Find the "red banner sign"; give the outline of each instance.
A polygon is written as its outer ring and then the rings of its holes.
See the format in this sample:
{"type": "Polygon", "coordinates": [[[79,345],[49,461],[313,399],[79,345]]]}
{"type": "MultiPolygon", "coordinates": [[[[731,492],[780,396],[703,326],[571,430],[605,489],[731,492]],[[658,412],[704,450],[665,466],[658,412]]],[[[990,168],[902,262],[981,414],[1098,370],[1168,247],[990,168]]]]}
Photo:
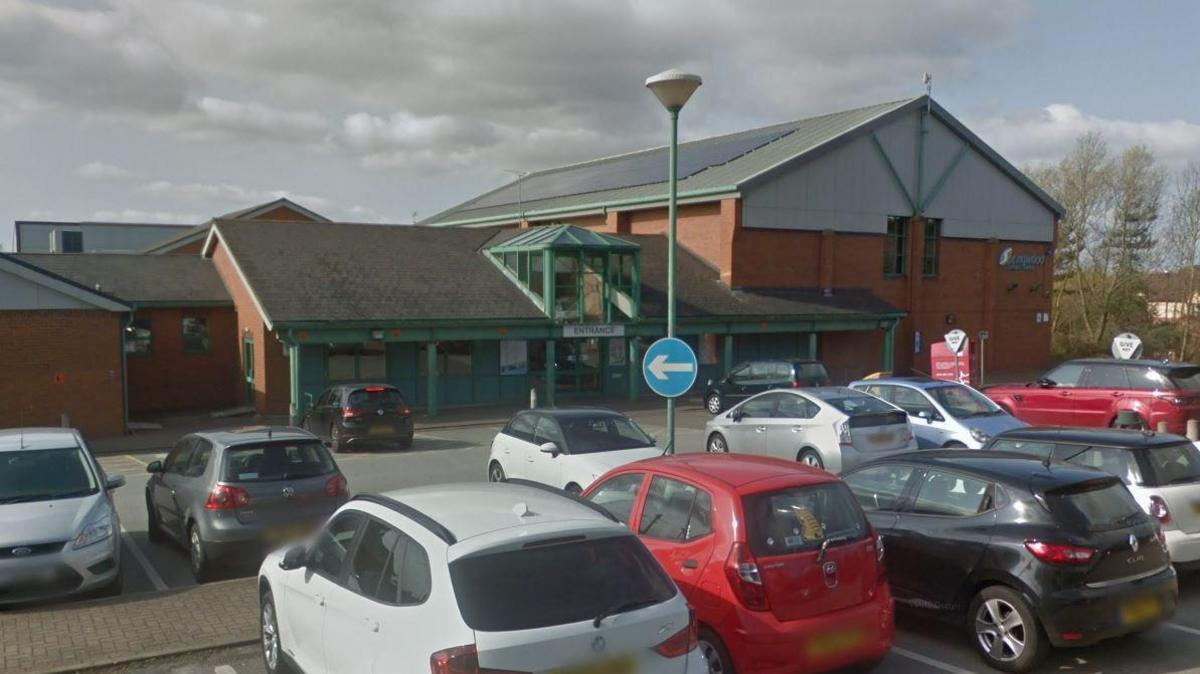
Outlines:
{"type": "Polygon", "coordinates": [[[963,343],[961,353],[956,355],[949,347],[946,342],[939,342],[930,345],[931,370],[930,371],[933,378],[957,382],[969,385],[974,385],[971,374],[971,344],[968,340],[963,343]]]}

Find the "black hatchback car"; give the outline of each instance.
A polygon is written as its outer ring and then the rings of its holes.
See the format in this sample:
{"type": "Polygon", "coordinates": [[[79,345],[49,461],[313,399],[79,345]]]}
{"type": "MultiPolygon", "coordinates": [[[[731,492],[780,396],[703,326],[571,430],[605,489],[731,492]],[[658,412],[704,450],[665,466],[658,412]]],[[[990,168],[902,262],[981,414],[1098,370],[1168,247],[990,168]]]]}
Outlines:
{"type": "Polygon", "coordinates": [[[768,359],[743,362],[734,367],[725,377],[718,381],[708,380],[704,396],[705,407],[709,413],[715,415],[758,393],[773,389],[829,386],[830,380],[826,368],[820,361],[808,359],[768,359]]]}
{"type": "Polygon", "coordinates": [[[332,451],[336,453],[353,446],[394,446],[404,450],[412,446],[414,430],[411,408],[397,387],[385,384],[343,384],[328,388],[317,398],[302,420],[301,427],[327,441],[332,451]]]}
{"type": "Polygon", "coordinates": [[[1100,471],[1020,454],[982,450],[932,450],[880,459],[843,475],[877,532],[884,536],[893,593],[898,604],[966,619],[973,645],[991,667],[1012,672],[1030,671],[1047,653],[1050,647],[1082,646],[1143,630],[1173,615],[1178,601],[1177,581],[1160,528],[1139,506],[1120,479],[1100,471]]]}

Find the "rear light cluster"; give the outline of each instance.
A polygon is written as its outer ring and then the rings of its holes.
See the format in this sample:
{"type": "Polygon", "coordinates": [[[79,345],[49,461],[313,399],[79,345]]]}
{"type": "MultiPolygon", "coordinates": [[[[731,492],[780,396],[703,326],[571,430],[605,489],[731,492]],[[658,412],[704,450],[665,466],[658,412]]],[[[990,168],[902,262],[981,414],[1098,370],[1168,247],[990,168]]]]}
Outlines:
{"type": "Polygon", "coordinates": [[[349,420],[364,417],[367,415],[367,411],[362,409],[348,408],[344,408],[342,412],[343,420],[349,420]]]}
{"type": "Polygon", "coordinates": [[[1045,563],[1057,565],[1087,565],[1095,555],[1097,551],[1093,548],[1033,540],[1027,540],[1024,545],[1036,558],[1045,563]]]}
{"type": "Polygon", "coordinates": [[[1160,524],[1167,525],[1171,523],[1171,515],[1167,504],[1163,498],[1159,496],[1150,496],[1150,503],[1149,514],[1159,521],[1160,524]]]}
{"type": "Polygon", "coordinates": [[[837,426],[839,437],[839,443],[842,445],[853,445],[853,440],[848,420],[837,422],[835,422],[837,426]]]}
{"type": "Polygon", "coordinates": [[[402,405],[397,408],[397,413],[402,416],[411,416],[412,412],[411,408],[406,405],[402,405]]]}
{"type": "Polygon", "coordinates": [[[726,566],[726,573],[731,587],[747,609],[758,611],[766,611],[770,609],[765,588],[756,561],[746,543],[733,543],[726,566]]]}
{"type": "Polygon", "coordinates": [[[209,510],[233,510],[250,506],[251,500],[247,491],[241,488],[223,484],[217,484],[209,494],[204,507],[209,510]]]}
{"type": "Polygon", "coordinates": [[[348,481],[342,474],[338,473],[327,480],[324,489],[326,496],[331,498],[340,497],[348,497],[348,481]]]}
{"type": "Polygon", "coordinates": [[[670,659],[681,657],[694,650],[698,643],[698,623],[694,611],[689,608],[689,623],[685,628],[672,635],[658,645],[654,647],[655,652],[664,657],[670,659]]]}
{"type": "Polygon", "coordinates": [[[886,578],[887,574],[885,560],[885,551],[884,542],[882,537],[874,533],[874,544],[876,556],[877,582],[883,582],[886,578]]]}
{"type": "Polygon", "coordinates": [[[478,656],[476,645],[472,644],[451,648],[433,653],[430,659],[431,674],[529,674],[510,670],[501,670],[479,667],[478,656]]]}

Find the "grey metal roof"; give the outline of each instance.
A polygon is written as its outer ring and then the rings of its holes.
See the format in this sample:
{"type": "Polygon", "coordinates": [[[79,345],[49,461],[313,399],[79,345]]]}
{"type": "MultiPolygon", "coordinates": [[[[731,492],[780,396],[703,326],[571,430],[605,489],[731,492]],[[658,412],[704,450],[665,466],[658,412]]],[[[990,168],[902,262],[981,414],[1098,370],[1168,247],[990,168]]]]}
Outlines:
{"type": "MultiPolygon", "coordinates": [[[[802,158],[815,156],[830,144],[850,138],[929,102],[932,113],[1054,212],[1063,213],[1063,207],[935,102],[924,96],[873,105],[680,144],[680,197],[712,197],[737,190],[740,186],[783,165],[802,158]]],[[[666,169],[668,148],[663,146],[540,171],[459,204],[421,222],[425,225],[460,225],[517,219],[519,212],[529,216],[543,216],[667,199],[666,169]]]]}
{"type": "Polygon", "coordinates": [[[191,227],[180,233],[155,243],[140,250],[138,252],[144,254],[161,254],[182,245],[196,241],[203,241],[207,234],[210,224],[207,223],[191,227]]]}
{"type": "Polygon", "coordinates": [[[122,254],[13,254],[17,260],[49,272],[86,288],[95,289],[126,302],[138,304],[231,304],[232,300],[211,262],[198,256],[122,254]]]}

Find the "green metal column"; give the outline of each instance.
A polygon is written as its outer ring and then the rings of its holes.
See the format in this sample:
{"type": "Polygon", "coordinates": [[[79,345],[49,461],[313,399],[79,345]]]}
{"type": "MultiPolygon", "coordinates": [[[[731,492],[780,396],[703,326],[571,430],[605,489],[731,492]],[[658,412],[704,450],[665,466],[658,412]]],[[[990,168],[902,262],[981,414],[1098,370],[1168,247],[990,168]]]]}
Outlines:
{"type": "MultiPolygon", "coordinates": [[[[669,152],[669,192],[668,199],[669,223],[667,337],[674,337],[676,324],[676,259],[677,237],[677,164],[678,126],[679,108],[670,109],[671,133],[669,152]]],[[[675,425],[676,407],[674,398],[667,398],[667,453],[675,454],[675,425]]]]}
{"type": "Polygon", "coordinates": [[[727,334],[723,336],[723,374],[727,376],[735,365],[734,360],[734,334],[727,334]]]}
{"type": "Polygon", "coordinates": [[[438,373],[437,342],[432,341],[426,343],[427,353],[426,352],[427,368],[427,391],[426,395],[427,409],[428,416],[433,417],[437,415],[438,411],[438,373]]]}
{"type": "Polygon", "coordinates": [[[556,382],[557,375],[556,360],[556,342],[553,338],[546,342],[546,367],[545,400],[545,406],[550,407],[555,406],[556,382]]]}
{"type": "Polygon", "coordinates": [[[638,338],[630,336],[626,338],[627,353],[628,385],[628,393],[630,401],[635,401],[639,398],[640,390],[641,365],[639,358],[638,338]]]}
{"type": "Polygon", "coordinates": [[[895,333],[897,322],[892,320],[886,329],[883,343],[882,366],[882,371],[891,373],[894,369],[894,349],[895,333]]]}
{"type": "Polygon", "coordinates": [[[290,379],[290,388],[289,425],[297,426],[304,411],[300,398],[300,346],[295,343],[288,343],[288,348],[290,379]]]}
{"type": "Polygon", "coordinates": [[[814,331],[815,332],[809,332],[808,337],[808,357],[815,360],[818,356],[818,333],[814,331]]]}

